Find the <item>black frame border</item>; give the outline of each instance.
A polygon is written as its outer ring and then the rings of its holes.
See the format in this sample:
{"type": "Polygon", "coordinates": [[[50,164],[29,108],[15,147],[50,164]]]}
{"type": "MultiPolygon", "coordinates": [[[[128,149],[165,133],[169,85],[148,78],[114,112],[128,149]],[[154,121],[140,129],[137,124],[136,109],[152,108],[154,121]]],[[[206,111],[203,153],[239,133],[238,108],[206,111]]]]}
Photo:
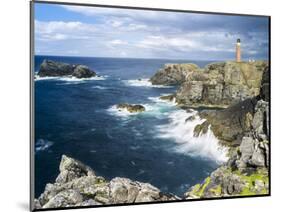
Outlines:
{"type": "Polygon", "coordinates": [[[30,72],[30,81],[29,85],[30,97],[30,143],[29,141],[30,149],[30,153],[29,157],[30,165],[30,179],[29,183],[30,193],[29,205],[30,211],[50,211],[63,210],[78,209],[101,208],[108,207],[125,206],[148,205],[154,204],[171,203],[178,203],[193,202],[213,200],[240,199],[248,198],[269,197],[271,196],[271,128],[271,16],[269,15],[244,14],[238,13],[231,13],[219,12],[187,10],[173,9],[155,8],[137,7],[130,6],[108,5],[97,4],[56,1],[34,0],[30,0],[30,18],[29,22],[30,30],[29,40],[30,44],[29,55],[30,53],[30,62],[29,66],[30,72]],[[204,14],[223,15],[243,16],[254,17],[263,17],[268,19],[268,37],[269,41],[268,46],[268,54],[269,76],[269,165],[268,169],[269,179],[269,190],[268,194],[252,195],[238,196],[222,197],[218,197],[198,199],[190,199],[180,200],[152,202],[129,203],[125,203],[104,205],[82,206],[53,208],[39,209],[34,209],[34,197],[35,199],[34,190],[35,186],[34,179],[34,165],[35,161],[34,154],[34,147],[33,149],[35,143],[34,138],[34,113],[35,109],[34,102],[34,59],[35,53],[34,48],[35,44],[34,39],[34,3],[61,5],[78,6],[97,7],[104,8],[127,9],[136,10],[159,11],[169,12],[188,13],[204,14]]]}

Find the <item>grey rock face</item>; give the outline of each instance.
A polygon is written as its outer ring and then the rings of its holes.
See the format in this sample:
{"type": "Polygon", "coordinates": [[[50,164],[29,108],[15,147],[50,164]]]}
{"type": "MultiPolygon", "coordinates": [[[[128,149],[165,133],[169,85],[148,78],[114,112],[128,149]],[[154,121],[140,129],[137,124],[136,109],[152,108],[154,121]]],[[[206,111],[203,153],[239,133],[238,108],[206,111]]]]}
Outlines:
{"type": "Polygon", "coordinates": [[[200,68],[197,65],[193,64],[166,64],[163,69],[161,69],[149,80],[155,85],[178,85],[184,82],[185,81],[187,76],[192,72],[200,68]]]}
{"type": "Polygon", "coordinates": [[[60,173],[55,183],[53,184],[47,184],[44,191],[39,198],[34,200],[34,204],[37,209],[44,208],[55,208],[62,207],[81,206],[98,205],[111,204],[126,203],[143,202],[160,201],[175,200],[180,198],[170,194],[164,194],[157,188],[149,184],[131,180],[126,178],[121,178],[117,177],[108,182],[103,177],[97,176],[91,168],[72,158],[63,155],[60,165],[60,173]]]}
{"type": "Polygon", "coordinates": [[[45,59],[40,66],[40,68],[38,74],[39,77],[49,77],[68,76],[73,76],[77,78],[87,78],[91,77],[96,76],[96,73],[95,72],[90,70],[87,66],[83,65],[73,65],[65,63],[48,60],[45,59]]]}
{"type": "Polygon", "coordinates": [[[207,65],[204,70],[197,69],[189,73],[186,77],[186,79],[176,93],[176,99],[178,104],[194,107],[207,106],[225,107],[242,101],[249,98],[259,95],[260,91],[261,81],[264,70],[267,66],[267,62],[258,61],[254,63],[248,63],[244,62],[242,63],[230,62],[216,63],[207,65]]]}
{"type": "Polygon", "coordinates": [[[267,66],[263,74],[261,85],[260,96],[262,100],[263,98],[263,100],[268,102],[270,97],[270,81],[269,83],[270,79],[270,71],[268,67],[267,66]]]}
{"type": "Polygon", "coordinates": [[[45,59],[40,66],[40,68],[38,74],[41,77],[47,77],[60,76],[64,76],[71,75],[73,72],[74,68],[75,67],[71,65],[66,63],[51,61],[53,60],[47,60],[45,59]]]}

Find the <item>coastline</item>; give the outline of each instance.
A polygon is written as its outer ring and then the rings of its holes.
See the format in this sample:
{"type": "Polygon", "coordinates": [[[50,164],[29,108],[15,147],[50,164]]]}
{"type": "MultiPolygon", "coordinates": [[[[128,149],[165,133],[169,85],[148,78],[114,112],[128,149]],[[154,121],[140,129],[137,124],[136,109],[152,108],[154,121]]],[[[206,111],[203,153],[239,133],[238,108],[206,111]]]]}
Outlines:
{"type": "MultiPolygon", "coordinates": [[[[268,100],[268,89],[264,88],[268,82],[264,73],[268,74],[269,71],[262,70],[262,74],[258,74],[258,78],[259,83],[251,82],[254,86],[249,88],[253,92],[251,97],[258,99],[252,109],[243,114],[243,125],[249,125],[241,131],[241,141],[233,146],[229,144],[233,141],[222,141],[218,143],[223,146],[226,144],[229,149],[227,162],[223,164],[201,183],[191,187],[184,195],[183,199],[204,198],[247,195],[268,194],[268,178],[266,160],[263,163],[257,160],[256,164],[248,163],[258,151],[262,151],[260,145],[266,146],[268,143],[264,142],[268,137],[268,128],[266,132],[263,132],[264,128],[263,123],[260,110],[266,110],[266,103],[268,100]],[[255,121],[257,118],[261,122],[258,127],[255,121]],[[225,185],[225,180],[229,181],[228,185],[225,185]],[[253,144],[256,148],[249,147],[253,144]],[[237,184],[238,188],[232,187],[237,184]],[[248,141],[243,143],[243,139],[248,141]],[[257,95],[256,89],[259,90],[257,95]],[[254,187],[258,185],[258,189],[254,187]]],[[[224,111],[238,104],[243,104],[250,97],[245,89],[243,82],[237,85],[245,94],[245,98],[232,100],[230,96],[228,100],[223,100],[229,104],[215,104],[219,101],[216,95],[214,100],[208,98],[213,96],[212,89],[218,89],[214,83],[209,84],[208,79],[196,70],[196,66],[191,65],[192,71],[188,65],[186,69],[180,69],[180,81],[176,80],[180,86],[180,93],[175,95],[175,102],[178,107],[184,110],[193,108],[199,111],[198,113],[203,122],[197,125],[198,133],[200,135],[206,134],[216,123],[209,118],[209,110],[216,111],[224,111]],[[197,84],[202,85],[202,90],[199,92],[204,92],[204,82],[207,82],[208,92],[204,94],[200,93],[200,99],[195,95],[198,95],[198,89],[197,84]],[[188,94],[188,92],[195,92],[194,95],[182,98],[183,94],[188,94]],[[200,103],[202,98],[209,99],[204,103],[200,103]],[[209,123],[202,126],[207,120],[209,123]],[[209,101],[214,103],[204,104],[209,101]],[[184,86],[188,85],[188,91],[184,86]],[[198,99],[199,103],[193,102],[198,99]],[[191,100],[192,102],[186,103],[191,100]],[[184,98],[184,104],[182,101],[184,98]]],[[[171,71],[171,64],[164,66],[167,67],[159,71],[164,72],[169,69],[168,75],[175,73],[171,71]]],[[[208,72],[212,80],[219,75],[208,72]]],[[[163,84],[157,84],[154,86],[171,86],[166,82],[163,84]]],[[[172,64],[174,70],[178,71],[176,64],[172,64]]],[[[215,135],[220,141],[222,137],[217,135],[215,131],[215,135]]],[[[207,68],[217,66],[214,64],[210,64],[207,68]]],[[[82,204],[79,199],[75,204],[82,204]]],[[[38,205],[37,201],[38,208],[42,207],[42,202],[38,205]]],[[[176,200],[179,197],[175,197],[170,200],[176,200]]],[[[109,204],[114,204],[111,199],[109,204]]],[[[153,87],[153,80],[150,81],[153,87]]],[[[265,154],[262,152],[258,156],[265,154]]],[[[212,71],[217,69],[208,69],[212,71]]],[[[217,67],[221,71],[221,67],[217,67]]],[[[95,204],[89,202],[87,204],[95,204]]],[[[160,76],[163,76],[161,72],[160,76]]],[[[173,80],[173,86],[175,81],[173,80]]],[[[195,128],[193,130],[195,134],[195,128]]],[[[230,85],[232,85],[230,80],[230,85]]],[[[102,204],[103,202],[98,202],[102,204]]]]}

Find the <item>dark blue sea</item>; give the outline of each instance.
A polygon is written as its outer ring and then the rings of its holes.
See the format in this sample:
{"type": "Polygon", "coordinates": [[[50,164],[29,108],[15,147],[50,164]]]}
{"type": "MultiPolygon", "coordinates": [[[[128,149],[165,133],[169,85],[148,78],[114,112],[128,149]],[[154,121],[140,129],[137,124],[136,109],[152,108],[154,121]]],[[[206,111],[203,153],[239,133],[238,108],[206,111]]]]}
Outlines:
{"type": "Polygon", "coordinates": [[[159,96],[174,93],[178,87],[160,86],[152,86],[148,80],[154,73],[166,63],[181,63],[192,62],[202,67],[211,61],[194,61],[154,59],[128,59],[106,58],[35,56],[35,72],[39,70],[39,67],[44,58],[74,64],[85,64],[95,71],[100,76],[89,80],[82,80],[66,78],[46,78],[35,80],[35,162],[35,193],[37,198],[43,191],[46,184],[54,182],[59,172],[60,157],[65,154],[79,160],[88,165],[99,175],[109,180],[115,177],[126,177],[131,179],[150,183],[165,192],[173,193],[182,196],[190,186],[200,182],[218,167],[218,163],[222,160],[220,153],[212,143],[215,139],[211,133],[201,138],[193,138],[193,128],[199,120],[186,124],[185,119],[196,111],[188,113],[178,108],[175,104],[159,100],[159,96]],[[146,112],[135,114],[118,111],[114,106],[119,103],[143,104],[146,108],[146,112]]]}

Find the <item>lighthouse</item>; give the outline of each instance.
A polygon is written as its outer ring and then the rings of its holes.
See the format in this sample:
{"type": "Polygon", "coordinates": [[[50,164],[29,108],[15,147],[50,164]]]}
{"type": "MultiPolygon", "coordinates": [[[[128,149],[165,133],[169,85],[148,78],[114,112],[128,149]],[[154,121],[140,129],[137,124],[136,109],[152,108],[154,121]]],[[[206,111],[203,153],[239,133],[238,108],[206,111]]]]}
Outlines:
{"type": "Polygon", "coordinates": [[[236,48],[236,62],[241,62],[241,42],[240,38],[237,39],[236,48]]]}

